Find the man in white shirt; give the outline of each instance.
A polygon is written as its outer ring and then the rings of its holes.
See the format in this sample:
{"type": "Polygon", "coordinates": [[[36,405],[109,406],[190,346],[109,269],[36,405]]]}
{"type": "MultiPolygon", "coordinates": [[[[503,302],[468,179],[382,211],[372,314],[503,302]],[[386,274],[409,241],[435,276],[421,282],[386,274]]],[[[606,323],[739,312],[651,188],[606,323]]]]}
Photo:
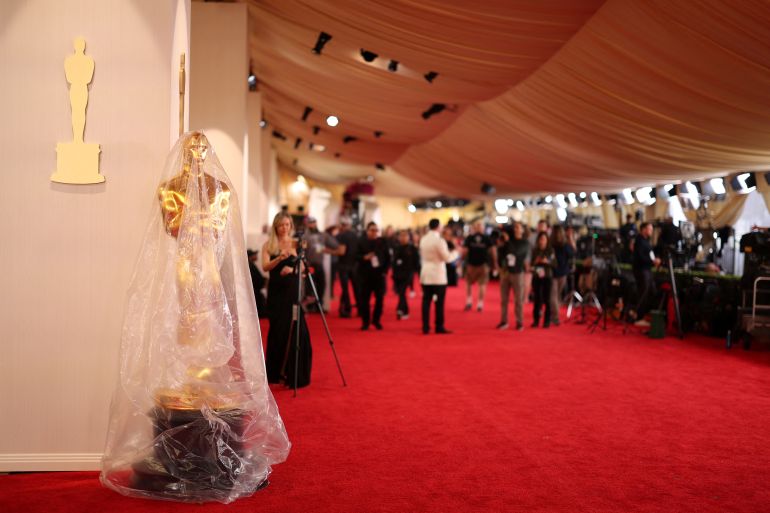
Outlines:
{"type": "Polygon", "coordinates": [[[435,297],[436,312],[435,327],[435,334],[447,334],[452,333],[444,328],[444,304],[447,282],[446,262],[450,261],[450,255],[446,241],[442,238],[439,231],[440,223],[438,219],[431,219],[429,223],[429,231],[420,241],[419,247],[421,262],[420,280],[423,292],[422,313],[423,333],[428,334],[430,330],[430,306],[435,297]]]}

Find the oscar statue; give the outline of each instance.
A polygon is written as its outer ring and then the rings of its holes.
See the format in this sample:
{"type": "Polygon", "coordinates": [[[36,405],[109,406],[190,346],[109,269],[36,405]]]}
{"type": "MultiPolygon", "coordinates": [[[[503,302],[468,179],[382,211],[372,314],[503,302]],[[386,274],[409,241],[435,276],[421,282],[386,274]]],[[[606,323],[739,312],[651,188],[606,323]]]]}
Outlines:
{"type": "Polygon", "coordinates": [[[57,170],[51,177],[52,181],[61,183],[74,184],[91,184],[104,182],[104,177],[99,174],[99,159],[100,149],[97,143],[84,143],[84,135],[86,120],[86,111],[88,103],[88,86],[93,77],[95,65],[93,59],[84,53],[86,44],[84,38],[75,38],[74,43],[75,53],[65,59],[65,75],[70,87],[69,91],[73,137],[72,142],[62,143],[57,143],[57,170]]]}

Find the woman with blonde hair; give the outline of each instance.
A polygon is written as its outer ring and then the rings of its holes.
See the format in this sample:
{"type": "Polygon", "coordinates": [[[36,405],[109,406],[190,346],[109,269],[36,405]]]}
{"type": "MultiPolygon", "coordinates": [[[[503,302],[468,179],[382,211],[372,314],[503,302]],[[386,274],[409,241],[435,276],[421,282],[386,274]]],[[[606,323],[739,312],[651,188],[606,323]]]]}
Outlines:
{"type": "MultiPolygon", "coordinates": [[[[296,244],[293,238],[294,228],[291,216],[284,212],[279,212],[274,218],[268,241],[264,245],[262,251],[262,264],[264,271],[269,273],[267,305],[268,309],[269,327],[265,360],[269,384],[283,382],[289,386],[293,386],[295,381],[295,362],[296,322],[292,313],[298,296],[299,281],[296,273],[301,271],[297,262],[296,244]]],[[[308,329],[303,315],[300,315],[299,363],[296,374],[297,387],[307,386],[310,382],[312,359],[312,350],[308,329]]]]}

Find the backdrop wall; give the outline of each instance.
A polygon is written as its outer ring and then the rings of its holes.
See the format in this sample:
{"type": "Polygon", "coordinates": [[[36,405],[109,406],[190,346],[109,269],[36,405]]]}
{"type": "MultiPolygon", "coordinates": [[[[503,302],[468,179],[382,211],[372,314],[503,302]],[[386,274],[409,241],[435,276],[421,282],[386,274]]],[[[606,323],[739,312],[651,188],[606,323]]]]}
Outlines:
{"type": "Polygon", "coordinates": [[[0,322],[3,353],[0,365],[0,471],[97,469],[105,438],[110,397],[117,380],[118,356],[126,290],[149,214],[157,206],[156,193],[160,172],[178,122],[178,51],[188,51],[190,0],[135,0],[120,2],[93,0],[5,0],[0,3],[0,100],[6,128],[0,146],[3,157],[0,214],[5,221],[3,241],[0,245],[0,322]],[[86,54],[95,59],[95,72],[90,88],[85,141],[102,145],[100,169],[106,180],[103,184],[78,186],[52,183],[49,179],[56,166],[56,143],[72,140],[68,87],[63,70],[64,58],[73,53],[73,38],[80,36],[86,38],[86,54]]]}

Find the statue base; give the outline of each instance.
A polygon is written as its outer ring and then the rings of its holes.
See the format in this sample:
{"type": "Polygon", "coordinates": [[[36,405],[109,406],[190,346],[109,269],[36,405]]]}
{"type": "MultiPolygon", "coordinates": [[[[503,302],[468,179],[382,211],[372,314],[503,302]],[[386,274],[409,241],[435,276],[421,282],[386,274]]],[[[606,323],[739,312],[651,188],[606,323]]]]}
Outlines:
{"type": "Polygon", "coordinates": [[[253,492],[268,486],[267,474],[262,478],[249,475],[247,448],[242,443],[245,430],[249,423],[249,414],[243,409],[203,412],[199,410],[180,410],[157,406],[151,410],[149,416],[153,423],[155,440],[152,453],[131,466],[132,473],[129,487],[166,499],[196,502],[210,500],[212,495],[219,495],[240,487],[253,487],[253,492]]]}
{"type": "Polygon", "coordinates": [[[105,177],[99,174],[99,155],[101,151],[99,145],[94,143],[70,142],[57,144],[57,171],[51,175],[51,181],[68,184],[93,184],[105,182],[105,177]]]}

